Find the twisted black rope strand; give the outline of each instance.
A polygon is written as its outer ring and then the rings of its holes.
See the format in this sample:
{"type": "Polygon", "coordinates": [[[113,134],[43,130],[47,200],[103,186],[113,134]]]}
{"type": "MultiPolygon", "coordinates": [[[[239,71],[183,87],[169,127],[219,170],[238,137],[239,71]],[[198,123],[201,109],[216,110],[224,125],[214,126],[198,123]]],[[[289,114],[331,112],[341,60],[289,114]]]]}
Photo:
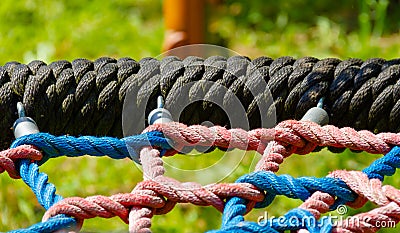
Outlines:
{"type": "Polygon", "coordinates": [[[138,62],[130,58],[116,59],[105,57],[92,61],[84,59],[77,59],[71,62],[60,60],[48,65],[41,61],[33,61],[27,65],[16,62],[9,62],[0,67],[0,129],[2,133],[0,144],[1,148],[7,148],[13,139],[11,128],[12,124],[17,118],[16,103],[22,101],[29,116],[33,117],[42,131],[54,134],[122,136],[122,110],[125,97],[130,93],[135,93],[134,99],[135,109],[145,109],[145,116],[139,116],[142,120],[156,105],[156,97],[161,94],[172,109],[180,99],[199,100],[188,106],[180,116],[180,121],[187,124],[193,124],[210,121],[216,124],[229,126],[228,119],[222,108],[208,101],[220,98],[225,108],[232,105],[232,94],[236,95],[245,109],[250,123],[250,128],[261,127],[261,114],[258,108],[259,101],[268,101],[267,89],[271,92],[278,122],[287,119],[300,119],[308,109],[316,105],[320,97],[325,97],[325,108],[330,114],[330,123],[340,127],[346,126],[378,132],[387,131],[396,132],[400,130],[399,118],[400,114],[400,59],[387,60],[375,58],[364,61],[353,58],[342,61],[338,59],[330,58],[320,60],[312,57],[304,57],[297,60],[291,57],[281,57],[274,60],[267,57],[261,57],[251,60],[247,57],[237,56],[228,58],[214,56],[206,59],[191,57],[181,60],[176,57],[166,57],[160,61],[152,58],[144,58],[138,62]],[[182,91],[181,87],[193,82],[188,91],[182,91]],[[228,88],[232,92],[225,92],[223,87],[228,88]]]}

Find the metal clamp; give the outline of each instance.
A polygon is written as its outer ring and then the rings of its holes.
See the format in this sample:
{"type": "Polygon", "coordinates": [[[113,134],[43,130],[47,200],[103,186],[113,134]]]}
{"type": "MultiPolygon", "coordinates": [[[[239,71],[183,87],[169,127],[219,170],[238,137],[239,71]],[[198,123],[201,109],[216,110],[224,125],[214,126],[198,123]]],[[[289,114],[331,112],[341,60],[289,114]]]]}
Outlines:
{"type": "Polygon", "coordinates": [[[301,120],[303,121],[306,120],[314,122],[322,126],[325,125],[327,125],[329,122],[329,116],[327,112],[323,109],[323,105],[324,97],[322,97],[319,101],[317,105],[317,107],[314,107],[308,110],[305,114],[301,120]]]}
{"type": "Polygon", "coordinates": [[[13,126],[13,130],[15,138],[18,138],[24,136],[24,135],[35,134],[40,132],[38,127],[36,123],[32,118],[28,117],[26,117],[25,113],[25,109],[22,103],[18,101],[17,105],[17,109],[19,118],[14,122],[13,126]]]}
{"type": "Polygon", "coordinates": [[[164,123],[171,122],[173,121],[171,113],[166,109],[164,107],[164,100],[162,96],[159,96],[157,99],[157,108],[151,111],[148,116],[148,124],[150,125],[160,123],[164,123]]]}

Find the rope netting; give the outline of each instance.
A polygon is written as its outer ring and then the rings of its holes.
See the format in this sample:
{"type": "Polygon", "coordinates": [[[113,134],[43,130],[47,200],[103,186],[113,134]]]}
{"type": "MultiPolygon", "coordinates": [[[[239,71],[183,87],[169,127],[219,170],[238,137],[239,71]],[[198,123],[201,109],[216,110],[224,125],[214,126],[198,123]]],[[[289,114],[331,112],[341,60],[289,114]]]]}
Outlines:
{"type": "MultiPolygon", "coordinates": [[[[54,232],[60,230],[79,231],[85,219],[118,217],[129,226],[129,232],[151,232],[152,216],[166,214],[178,203],[189,203],[200,206],[211,206],[223,213],[221,228],[210,232],[282,232],[287,230],[301,232],[376,232],[387,223],[398,223],[400,219],[400,190],[390,185],[383,185],[384,177],[393,175],[400,164],[400,136],[397,117],[399,98],[397,90],[400,74],[396,60],[371,59],[365,62],[357,59],[342,61],[335,59],[320,60],[312,58],[294,59],[286,57],[275,60],[262,58],[251,61],[269,66],[266,72],[272,75],[268,85],[287,85],[288,81],[298,88],[297,100],[308,93],[319,94],[309,95],[309,102],[291,102],[280,110],[278,101],[278,119],[298,118],[296,114],[303,114],[323,97],[327,98],[328,109],[331,116],[347,116],[361,109],[349,107],[359,91],[363,90],[359,97],[371,108],[359,112],[359,118],[346,118],[346,122],[339,123],[343,118],[334,118],[332,125],[322,126],[315,122],[304,120],[284,120],[272,128],[260,128],[254,127],[250,130],[220,126],[209,127],[175,122],[152,124],[140,134],[123,138],[87,136],[59,136],[41,132],[18,137],[9,148],[0,152],[0,172],[6,171],[11,178],[23,180],[33,192],[41,206],[46,209],[42,222],[14,232],[54,232]],[[140,163],[143,170],[143,181],[138,183],[130,193],[121,193],[108,196],[71,197],[65,198],[57,194],[55,186],[48,181],[48,176],[39,170],[40,165],[50,159],[62,156],[77,157],[86,155],[93,156],[107,156],[113,159],[131,159],[140,163]],[[204,147],[256,151],[262,155],[253,172],[242,176],[233,183],[215,183],[204,186],[194,182],[182,182],[165,175],[163,156],[172,156],[195,147],[204,147]],[[306,155],[322,147],[346,149],[384,155],[360,171],[335,170],[324,177],[293,177],[289,175],[275,175],[283,161],[294,154],[306,155]],[[245,220],[243,216],[255,208],[267,208],[279,195],[303,201],[300,206],[285,213],[278,219],[265,219],[262,223],[245,220]],[[336,222],[323,215],[345,204],[356,209],[363,207],[368,202],[375,203],[376,208],[336,222]],[[323,75],[327,68],[335,78],[331,81],[323,75]],[[382,119],[375,119],[375,113],[390,112],[382,119]],[[340,104],[351,109],[351,113],[336,109],[340,104]],[[387,131],[393,125],[397,126],[390,132],[375,133],[368,130],[387,131]],[[363,126],[360,122],[368,124],[367,130],[358,130],[363,126]],[[385,95],[391,95],[390,104],[381,103],[389,98],[385,95]],[[304,74],[293,74],[307,68],[304,74]],[[282,69],[291,70],[286,74],[282,74],[282,69]],[[281,78],[274,79],[276,71],[281,78]],[[378,62],[379,72],[374,71],[378,62]],[[356,217],[359,221],[349,221],[356,217]],[[290,77],[298,77],[297,81],[290,77]]],[[[48,66],[39,62],[30,63],[28,73],[35,67],[35,74],[23,81],[24,85],[11,87],[19,80],[25,79],[21,71],[8,82],[4,82],[0,92],[18,87],[23,94],[28,115],[41,116],[43,108],[38,107],[25,96],[38,95],[43,91],[48,94],[51,88],[56,94],[58,79],[50,85],[40,86],[44,79],[30,78],[42,72],[49,74],[58,69],[58,74],[70,72],[69,76],[63,79],[63,83],[78,83],[74,90],[77,94],[82,79],[94,79],[94,85],[106,86],[123,85],[124,81],[101,81],[99,77],[84,74],[92,69],[99,70],[111,62],[117,74],[129,79],[128,74],[121,75],[116,67],[126,67],[122,63],[139,64],[127,59],[114,60],[100,59],[93,64],[84,60],[77,60],[72,63],[76,69],[70,69],[70,63],[63,62],[48,66]],[[77,63],[86,64],[87,69],[76,70],[77,63]]],[[[159,62],[155,66],[163,72],[165,66],[181,64],[183,77],[188,69],[184,62],[199,62],[203,68],[211,59],[201,60],[192,58],[182,61],[172,58],[167,58],[160,62],[153,59],[142,60],[143,64],[159,62]]],[[[212,61],[237,68],[236,75],[242,67],[236,59],[248,59],[241,57],[225,60],[214,57],[212,61]]],[[[10,63],[0,70],[0,74],[15,72],[16,68],[25,65],[10,63]]],[[[145,72],[150,77],[153,73],[138,65],[135,73],[145,72]]],[[[60,132],[75,121],[67,120],[64,126],[57,128],[60,132]]],[[[3,122],[17,117],[5,114],[3,122]]],[[[288,101],[290,94],[284,91],[286,96],[279,101],[288,101]]],[[[205,74],[207,69],[199,74],[192,70],[190,72],[201,76],[205,74]]],[[[18,98],[13,94],[15,98],[6,103],[14,103],[18,98]]],[[[4,109],[4,95],[0,107],[4,109]]],[[[282,89],[277,88],[275,93],[282,93],[282,89]]],[[[52,121],[41,117],[42,122],[52,121]]]]}

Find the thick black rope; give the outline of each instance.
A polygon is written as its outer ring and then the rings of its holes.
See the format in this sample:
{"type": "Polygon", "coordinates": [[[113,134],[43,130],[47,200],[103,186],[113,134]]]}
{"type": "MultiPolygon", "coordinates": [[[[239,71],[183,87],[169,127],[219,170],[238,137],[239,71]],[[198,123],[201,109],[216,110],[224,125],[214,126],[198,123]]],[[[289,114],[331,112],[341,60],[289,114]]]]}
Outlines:
{"type": "Polygon", "coordinates": [[[77,59],[71,62],[61,60],[47,65],[41,61],[34,61],[26,65],[11,61],[0,68],[0,129],[2,133],[0,144],[2,148],[8,147],[13,139],[11,126],[17,118],[16,103],[22,101],[29,116],[35,119],[41,131],[54,134],[122,136],[121,117],[123,105],[126,94],[131,92],[138,93],[136,97],[136,109],[145,109],[146,116],[156,105],[156,97],[161,94],[170,104],[169,108],[174,106],[174,100],[181,98],[204,99],[187,107],[180,117],[180,121],[187,124],[193,124],[209,121],[221,125],[229,125],[228,120],[221,108],[205,100],[216,98],[222,93],[224,107],[230,107],[232,93],[223,93],[219,85],[227,87],[239,98],[247,113],[251,128],[259,127],[261,123],[256,101],[268,101],[264,90],[257,93],[250,93],[251,87],[258,87],[257,90],[269,89],[273,96],[278,122],[287,119],[300,119],[308,109],[316,105],[320,97],[325,97],[324,108],[330,113],[330,123],[340,127],[346,126],[378,132],[386,131],[395,132],[400,131],[400,59],[388,60],[375,58],[364,61],[354,58],[342,61],[338,59],[330,58],[320,60],[312,57],[304,57],[297,60],[291,57],[281,57],[274,60],[267,57],[261,57],[251,60],[246,57],[236,56],[228,58],[215,56],[204,59],[191,57],[181,60],[176,57],[166,57],[160,61],[152,58],[145,58],[137,62],[129,58],[116,59],[104,57],[93,62],[85,59],[77,59]],[[196,82],[187,93],[182,93],[179,87],[191,82],[196,82]],[[205,80],[219,84],[210,85],[205,80]],[[149,95],[151,101],[147,102],[149,95]]]}

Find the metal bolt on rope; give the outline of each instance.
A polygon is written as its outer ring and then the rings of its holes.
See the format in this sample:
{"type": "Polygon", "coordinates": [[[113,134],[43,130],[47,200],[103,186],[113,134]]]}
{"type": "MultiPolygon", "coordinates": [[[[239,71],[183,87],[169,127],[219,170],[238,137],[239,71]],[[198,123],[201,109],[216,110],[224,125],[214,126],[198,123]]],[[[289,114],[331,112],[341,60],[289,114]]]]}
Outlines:
{"type": "Polygon", "coordinates": [[[157,99],[157,108],[151,111],[148,116],[148,124],[150,125],[158,123],[166,123],[171,122],[173,121],[171,113],[166,109],[164,107],[164,100],[162,96],[159,96],[157,99]]]}
{"type": "Polygon", "coordinates": [[[26,116],[25,113],[25,109],[22,103],[18,101],[17,106],[17,110],[19,118],[14,122],[13,126],[13,130],[15,138],[18,138],[24,136],[24,135],[35,134],[40,132],[38,127],[35,121],[31,118],[26,116]]]}
{"type": "Polygon", "coordinates": [[[314,107],[308,110],[305,114],[301,120],[306,120],[314,122],[322,126],[325,125],[327,125],[329,122],[329,116],[327,112],[323,109],[323,105],[324,97],[322,97],[319,101],[317,105],[317,107],[314,107]]]}

